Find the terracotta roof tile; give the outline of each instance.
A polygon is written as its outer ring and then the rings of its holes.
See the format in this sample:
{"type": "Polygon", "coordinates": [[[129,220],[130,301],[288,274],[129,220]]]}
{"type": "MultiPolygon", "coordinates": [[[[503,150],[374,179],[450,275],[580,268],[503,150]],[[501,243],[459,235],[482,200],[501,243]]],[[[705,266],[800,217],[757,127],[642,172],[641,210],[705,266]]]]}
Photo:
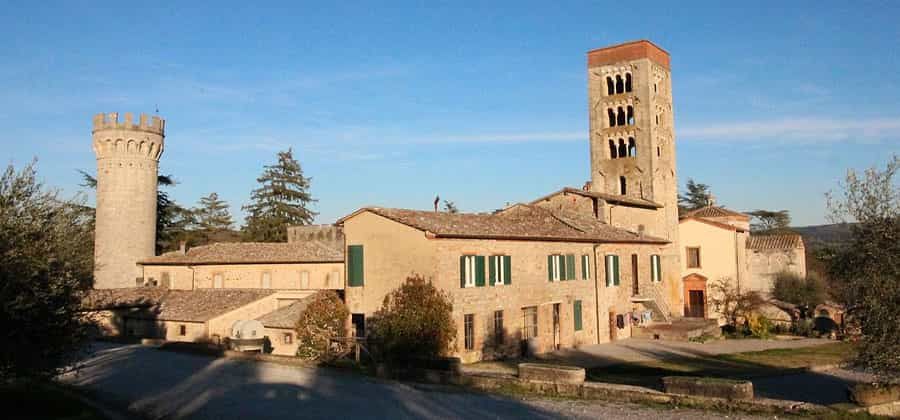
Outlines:
{"type": "Polygon", "coordinates": [[[279,309],[256,318],[259,321],[266,327],[273,328],[288,328],[293,329],[296,325],[302,313],[314,299],[315,295],[311,295],[279,309]]]}
{"type": "Polygon", "coordinates": [[[86,310],[98,310],[128,308],[145,308],[133,316],[151,319],[197,322],[204,322],[275,293],[275,290],[265,289],[211,289],[189,290],[172,290],[150,287],[111,289],[96,289],[89,292],[84,302],[86,310]]]}
{"type": "Polygon", "coordinates": [[[589,191],[570,187],[566,187],[562,189],[532,201],[531,204],[535,204],[541,201],[562,193],[576,194],[586,197],[598,198],[608,202],[624,205],[647,208],[662,208],[663,205],[650,200],[624,195],[620,195],[589,191]]]}
{"type": "Polygon", "coordinates": [[[304,241],[288,243],[260,243],[256,242],[234,243],[218,243],[190,248],[183,254],[179,251],[170,252],[157,256],[144,259],[138,263],[147,265],[184,264],[223,264],[246,263],[298,263],[321,262],[343,262],[343,248],[335,243],[315,241],[304,241]]]}
{"type": "Polygon", "coordinates": [[[745,214],[726,209],[722,207],[714,206],[709,206],[691,211],[681,216],[682,218],[693,217],[704,217],[708,218],[723,217],[738,217],[744,219],[749,220],[750,216],[745,214]]]}
{"type": "Polygon", "coordinates": [[[610,226],[590,217],[574,214],[555,214],[546,209],[536,206],[520,204],[502,212],[493,214],[455,214],[440,212],[372,207],[363,208],[356,212],[368,211],[411,227],[431,233],[437,237],[456,238],[554,241],[589,242],[596,243],[613,242],[668,243],[665,239],[657,238],[610,226]]]}
{"type": "Polygon", "coordinates": [[[746,247],[749,249],[759,250],[774,249],[789,249],[800,248],[804,246],[802,236],[798,234],[773,234],[769,235],[750,235],[746,243],[746,247]]]}

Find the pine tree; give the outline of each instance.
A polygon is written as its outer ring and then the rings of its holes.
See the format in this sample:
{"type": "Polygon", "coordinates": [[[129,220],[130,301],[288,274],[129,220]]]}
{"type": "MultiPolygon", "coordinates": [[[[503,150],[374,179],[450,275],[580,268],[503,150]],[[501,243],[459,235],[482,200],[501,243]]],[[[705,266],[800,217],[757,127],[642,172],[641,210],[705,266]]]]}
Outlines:
{"type": "Polygon", "coordinates": [[[231,229],[233,222],[232,217],[228,209],[228,205],[225,201],[220,199],[217,193],[213,192],[199,200],[199,207],[193,210],[196,220],[197,227],[202,231],[207,234],[219,231],[231,229]]]}
{"type": "Polygon", "coordinates": [[[710,201],[712,197],[712,193],[708,184],[697,183],[692,179],[688,179],[686,186],[687,191],[685,195],[679,194],[678,199],[679,213],[683,214],[683,213],[701,208],[710,205],[710,201]]]}
{"type": "Polygon", "coordinates": [[[242,208],[247,212],[246,225],[243,229],[245,240],[267,242],[284,242],[287,238],[286,228],[291,225],[310,225],[317,213],[308,208],[315,200],[310,196],[309,190],[311,178],[304,177],[301,165],[293,158],[292,149],[278,153],[277,164],[265,166],[262,174],[256,181],[261,185],[251,193],[251,203],[242,208]]]}

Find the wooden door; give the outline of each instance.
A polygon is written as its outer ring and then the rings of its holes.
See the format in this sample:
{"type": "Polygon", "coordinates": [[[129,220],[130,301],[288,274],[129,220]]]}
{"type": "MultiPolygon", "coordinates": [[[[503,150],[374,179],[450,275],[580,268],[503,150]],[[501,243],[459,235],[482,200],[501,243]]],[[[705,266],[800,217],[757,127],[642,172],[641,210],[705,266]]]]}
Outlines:
{"type": "Polygon", "coordinates": [[[632,254],[631,257],[632,274],[633,292],[633,296],[637,296],[640,294],[639,283],[638,260],[638,254],[632,254]]]}
{"type": "Polygon", "coordinates": [[[690,317],[701,318],[705,318],[705,298],[703,290],[689,290],[689,307],[690,317]]]}
{"type": "Polygon", "coordinates": [[[553,306],[553,331],[554,349],[558,349],[561,347],[560,338],[560,304],[556,302],[553,306]]]}

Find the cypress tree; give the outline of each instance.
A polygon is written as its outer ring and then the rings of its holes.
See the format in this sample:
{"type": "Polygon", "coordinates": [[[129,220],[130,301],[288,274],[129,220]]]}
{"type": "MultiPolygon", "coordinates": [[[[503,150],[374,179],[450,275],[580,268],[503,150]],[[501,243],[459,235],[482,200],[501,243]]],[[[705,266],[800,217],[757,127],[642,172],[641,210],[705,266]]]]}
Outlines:
{"type": "Polygon", "coordinates": [[[245,240],[265,242],[283,242],[287,240],[287,227],[291,225],[310,225],[317,213],[308,208],[315,201],[309,192],[311,178],[304,177],[300,163],[292,156],[292,149],[277,153],[277,164],[265,166],[262,174],[256,181],[261,185],[251,193],[251,202],[242,208],[247,212],[246,225],[243,230],[245,240]]]}

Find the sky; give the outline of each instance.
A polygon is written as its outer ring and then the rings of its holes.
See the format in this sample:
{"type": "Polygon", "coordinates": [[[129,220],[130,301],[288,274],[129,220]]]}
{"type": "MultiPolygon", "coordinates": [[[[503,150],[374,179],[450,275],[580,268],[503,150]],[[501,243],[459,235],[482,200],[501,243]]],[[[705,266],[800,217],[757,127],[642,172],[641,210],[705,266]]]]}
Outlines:
{"type": "Polygon", "coordinates": [[[789,209],[797,226],[826,223],[824,193],[837,187],[847,170],[883,166],[900,145],[900,2],[793,1],[789,2],[529,2],[399,2],[126,2],[7,2],[0,20],[0,159],[19,167],[37,157],[40,178],[69,196],[83,190],[78,170],[95,171],[96,161],[90,146],[92,115],[102,112],[156,113],[166,119],[166,139],[160,169],[179,183],[168,191],[181,205],[192,206],[212,191],[227,201],[238,221],[264,165],[274,163],[277,151],[292,148],[311,183],[318,223],[329,223],[366,205],[429,209],[435,196],[454,201],[463,212],[491,211],[510,203],[528,201],[567,186],[579,187],[589,178],[586,51],[635,39],[649,39],[671,53],[678,174],[680,186],[689,178],[711,185],[718,203],[739,211],[789,209]]]}

